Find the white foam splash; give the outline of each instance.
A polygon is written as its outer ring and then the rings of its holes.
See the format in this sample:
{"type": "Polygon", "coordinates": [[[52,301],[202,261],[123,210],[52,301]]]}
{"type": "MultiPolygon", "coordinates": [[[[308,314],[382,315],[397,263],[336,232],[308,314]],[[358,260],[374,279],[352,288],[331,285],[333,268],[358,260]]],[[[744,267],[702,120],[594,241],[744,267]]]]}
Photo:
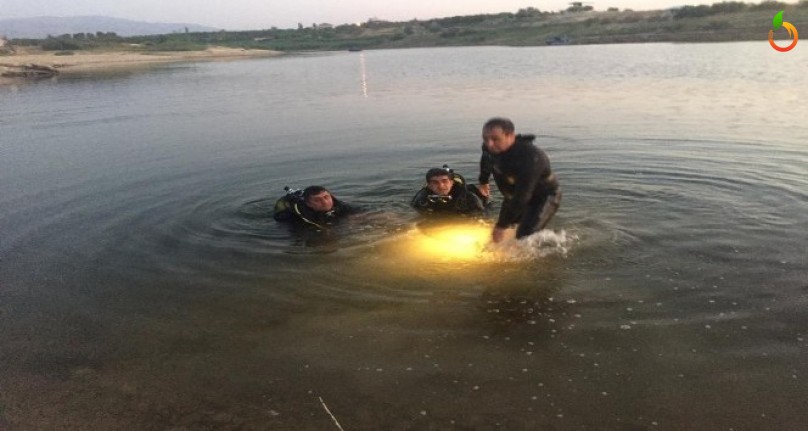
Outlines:
{"type": "Polygon", "coordinates": [[[572,246],[578,238],[575,234],[568,235],[564,229],[557,232],[545,229],[520,240],[510,237],[498,244],[490,243],[482,250],[483,260],[498,262],[518,262],[538,259],[553,255],[566,256],[572,246]]]}

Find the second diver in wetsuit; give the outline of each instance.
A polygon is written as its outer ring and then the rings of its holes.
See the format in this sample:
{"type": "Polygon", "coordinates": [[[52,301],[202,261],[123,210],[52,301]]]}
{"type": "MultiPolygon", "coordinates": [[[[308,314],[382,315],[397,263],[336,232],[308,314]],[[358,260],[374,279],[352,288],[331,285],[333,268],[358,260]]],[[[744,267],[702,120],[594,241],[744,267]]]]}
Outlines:
{"type": "Polygon", "coordinates": [[[461,175],[455,173],[445,164],[442,168],[433,168],[428,170],[426,174],[426,184],[415,194],[410,205],[422,214],[480,214],[484,212],[488,204],[488,199],[482,196],[474,185],[469,185],[461,175]]]}

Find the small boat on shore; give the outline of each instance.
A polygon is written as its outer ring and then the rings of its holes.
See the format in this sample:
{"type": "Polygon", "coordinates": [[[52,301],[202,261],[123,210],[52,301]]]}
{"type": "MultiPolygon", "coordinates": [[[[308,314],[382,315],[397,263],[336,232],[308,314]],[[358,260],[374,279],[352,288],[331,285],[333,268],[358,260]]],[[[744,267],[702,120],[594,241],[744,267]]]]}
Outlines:
{"type": "Polygon", "coordinates": [[[59,74],[59,70],[54,67],[50,66],[34,64],[25,64],[21,65],[17,64],[6,64],[0,63],[0,76],[11,78],[28,78],[32,79],[47,78],[55,76],[59,74]]]}
{"type": "Polygon", "coordinates": [[[571,40],[565,35],[563,36],[554,36],[545,40],[545,44],[548,45],[566,45],[570,44],[571,40]]]}

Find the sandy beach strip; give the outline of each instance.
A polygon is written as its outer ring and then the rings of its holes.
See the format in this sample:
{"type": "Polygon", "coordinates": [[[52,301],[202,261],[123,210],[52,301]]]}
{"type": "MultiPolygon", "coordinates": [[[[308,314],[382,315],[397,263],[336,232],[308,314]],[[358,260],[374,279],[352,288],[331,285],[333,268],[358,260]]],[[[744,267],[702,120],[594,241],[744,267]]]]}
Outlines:
{"type": "MultiPolygon", "coordinates": [[[[211,47],[204,50],[198,51],[147,52],[123,51],[76,51],[69,55],[57,55],[53,52],[28,49],[18,49],[16,53],[0,56],[0,75],[5,70],[13,70],[30,65],[44,66],[56,69],[60,75],[81,74],[147,67],[154,65],[176,62],[211,61],[280,56],[282,52],[266,50],[250,50],[237,48],[219,47],[211,47]]],[[[0,83],[11,80],[27,78],[1,78],[0,83]]]]}

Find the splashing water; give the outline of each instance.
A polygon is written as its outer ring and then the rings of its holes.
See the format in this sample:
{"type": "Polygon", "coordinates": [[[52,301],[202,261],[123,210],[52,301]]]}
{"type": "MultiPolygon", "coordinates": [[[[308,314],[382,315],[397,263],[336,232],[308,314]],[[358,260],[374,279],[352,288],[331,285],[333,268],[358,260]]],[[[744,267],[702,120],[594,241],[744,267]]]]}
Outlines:
{"type": "Polygon", "coordinates": [[[545,229],[517,241],[512,230],[507,231],[511,235],[499,244],[487,243],[481,251],[481,260],[487,262],[519,262],[530,261],[553,255],[566,256],[569,250],[578,238],[575,234],[568,235],[565,230],[555,231],[545,229]]]}

